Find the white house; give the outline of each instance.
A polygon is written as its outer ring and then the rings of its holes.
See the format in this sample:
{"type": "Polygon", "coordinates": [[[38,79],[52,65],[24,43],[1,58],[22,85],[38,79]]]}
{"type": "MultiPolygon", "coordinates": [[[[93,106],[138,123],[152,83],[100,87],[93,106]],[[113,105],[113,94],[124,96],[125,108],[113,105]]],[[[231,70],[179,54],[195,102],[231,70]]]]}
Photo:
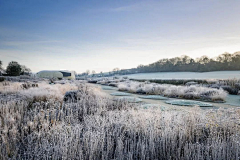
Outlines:
{"type": "Polygon", "coordinates": [[[74,71],[67,71],[63,70],[65,71],[58,70],[54,71],[48,70],[44,70],[39,72],[36,74],[37,77],[42,78],[50,78],[65,79],[75,79],[75,75],[74,71]]]}

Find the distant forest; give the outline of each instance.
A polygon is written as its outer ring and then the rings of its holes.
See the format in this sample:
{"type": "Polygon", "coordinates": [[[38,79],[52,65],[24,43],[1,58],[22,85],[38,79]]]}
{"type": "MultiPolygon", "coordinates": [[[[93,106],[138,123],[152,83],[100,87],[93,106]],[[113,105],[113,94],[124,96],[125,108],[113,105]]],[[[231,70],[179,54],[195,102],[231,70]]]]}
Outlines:
{"type": "Polygon", "coordinates": [[[236,52],[232,54],[226,52],[226,53],[222,54],[215,58],[210,58],[206,56],[203,56],[199,58],[194,59],[190,57],[185,55],[180,57],[160,59],[160,60],[154,63],[147,65],[140,65],[136,68],[134,68],[126,70],[120,70],[119,69],[118,74],[124,74],[139,73],[160,72],[199,72],[220,71],[240,70],[240,52],[236,52]]]}

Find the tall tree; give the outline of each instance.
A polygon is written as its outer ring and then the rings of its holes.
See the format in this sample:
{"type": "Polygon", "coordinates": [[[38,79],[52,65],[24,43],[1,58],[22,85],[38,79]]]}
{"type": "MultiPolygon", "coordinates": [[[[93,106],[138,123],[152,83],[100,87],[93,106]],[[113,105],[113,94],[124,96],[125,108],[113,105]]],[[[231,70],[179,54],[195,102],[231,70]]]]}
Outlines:
{"type": "Polygon", "coordinates": [[[22,70],[21,67],[20,63],[19,65],[18,62],[13,61],[9,63],[6,70],[6,73],[11,76],[19,76],[22,70]]]}

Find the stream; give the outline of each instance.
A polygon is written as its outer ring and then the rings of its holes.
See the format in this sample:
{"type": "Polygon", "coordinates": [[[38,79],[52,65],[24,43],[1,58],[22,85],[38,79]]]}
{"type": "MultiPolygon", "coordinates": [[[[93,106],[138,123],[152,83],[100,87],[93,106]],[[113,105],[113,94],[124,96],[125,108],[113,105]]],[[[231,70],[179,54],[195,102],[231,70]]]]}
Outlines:
{"type": "MultiPolygon", "coordinates": [[[[106,93],[114,98],[125,97],[133,97],[137,99],[140,98],[143,101],[139,103],[142,106],[147,104],[156,105],[166,108],[173,109],[182,108],[191,107],[193,106],[185,106],[173,105],[165,103],[167,100],[149,99],[144,99],[139,97],[144,96],[142,95],[125,92],[117,91],[119,90],[115,87],[106,86],[97,84],[94,84],[101,87],[102,91],[106,93]],[[127,93],[127,96],[118,96],[110,95],[115,93],[117,93],[127,93]]],[[[236,95],[228,95],[228,96],[225,103],[204,102],[202,103],[208,103],[212,105],[212,107],[200,107],[203,109],[217,109],[221,107],[224,108],[233,108],[240,107],[240,96],[236,95]]],[[[184,100],[186,99],[168,98],[168,100],[180,100],[184,100]]],[[[199,102],[198,100],[197,102],[199,102]]]]}

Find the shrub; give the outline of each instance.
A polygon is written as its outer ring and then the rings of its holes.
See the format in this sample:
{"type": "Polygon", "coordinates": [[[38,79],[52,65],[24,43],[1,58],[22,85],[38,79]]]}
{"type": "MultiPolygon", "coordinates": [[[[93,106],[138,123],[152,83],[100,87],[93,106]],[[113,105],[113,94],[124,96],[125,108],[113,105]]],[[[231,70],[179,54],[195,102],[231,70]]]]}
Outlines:
{"type": "Polygon", "coordinates": [[[144,94],[144,93],[152,95],[163,95],[167,97],[176,98],[195,99],[204,100],[219,101],[224,101],[227,95],[227,94],[224,90],[220,89],[210,88],[198,86],[180,86],[165,84],[144,83],[132,81],[128,81],[124,82],[120,82],[117,88],[121,91],[126,91],[134,93],[140,93],[144,94]]]}

